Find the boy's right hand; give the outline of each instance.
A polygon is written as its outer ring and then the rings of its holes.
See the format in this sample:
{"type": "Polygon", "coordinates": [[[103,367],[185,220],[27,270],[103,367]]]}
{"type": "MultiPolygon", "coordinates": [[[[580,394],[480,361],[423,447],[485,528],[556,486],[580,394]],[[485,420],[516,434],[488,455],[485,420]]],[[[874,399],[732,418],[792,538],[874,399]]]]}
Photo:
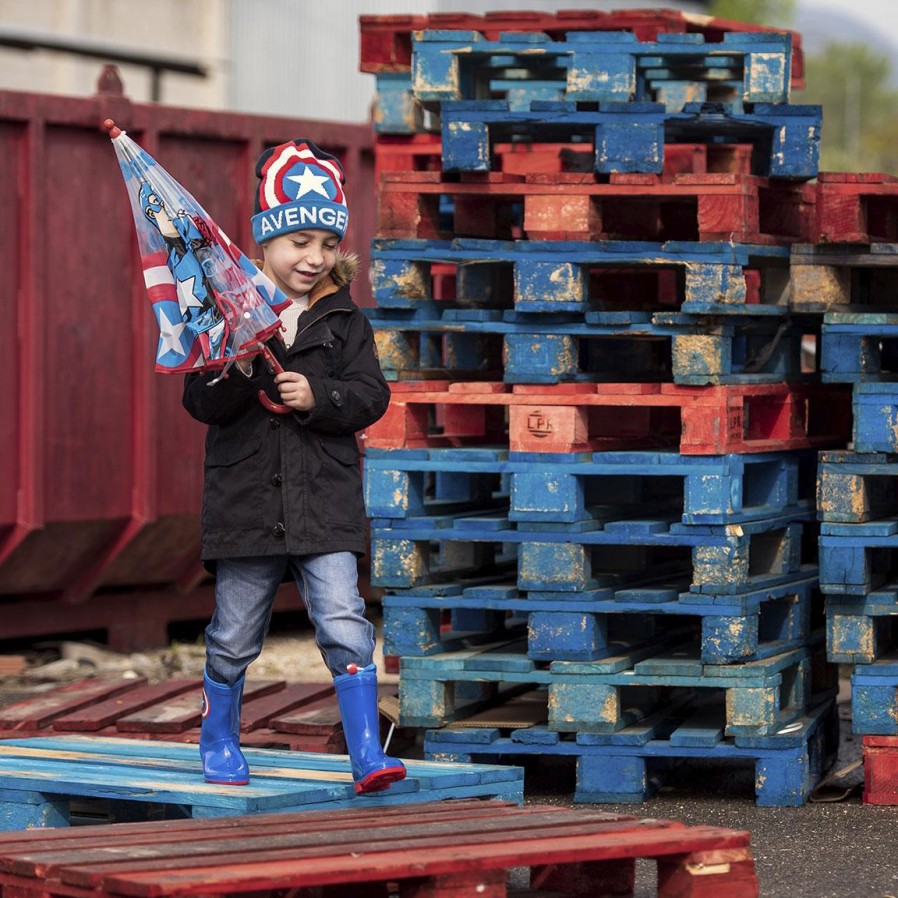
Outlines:
{"type": "Polygon", "coordinates": [[[307,378],[302,374],[286,370],[275,377],[275,382],[278,388],[282,402],[289,407],[298,411],[309,411],[315,407],[315,398],[307,378]]]}

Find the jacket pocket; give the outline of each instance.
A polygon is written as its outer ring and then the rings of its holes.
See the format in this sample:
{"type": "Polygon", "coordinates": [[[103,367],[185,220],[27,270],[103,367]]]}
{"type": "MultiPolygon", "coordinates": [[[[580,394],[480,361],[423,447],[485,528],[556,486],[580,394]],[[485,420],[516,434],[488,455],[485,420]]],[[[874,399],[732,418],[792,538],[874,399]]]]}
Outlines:
{"type": "Polygon", "coordinates": [[[321,439],[321,445],[325,452],[333,458],[345,465],[357,465],[361,456],[354,437],[350,440],[329,440],[321,439]]]}
{"type": "Polygon", "coordinates": [[[240,531],[261,527],[264,495],[261,482],[260,455],[261,442],[258,438],[244,441],[227,441],[214,445],[207,450],[205,461],[205,479],[203,525],[206,531],[240,531]]]}
{"type": "Polygon", "coordinates": [[[206,468],[227,467],[238,463],[257,453],[260,447],[260,441],[256,439],[244,441],[234,441],[215,444],[206,452],[205,464],[206,468]]]}
{"type": "Polygon", "coordinates": [[[327,490],[328,499],[324,507],[325,520],[329,527],[333,527],[342,532],[349,530],[354,531],[364,526],[365,518],[364,503],[362,497],[362,480],[359,450],[354,437],[348,438],[319,439],[322,450],[322,473],[319,485],[327,490]]]}

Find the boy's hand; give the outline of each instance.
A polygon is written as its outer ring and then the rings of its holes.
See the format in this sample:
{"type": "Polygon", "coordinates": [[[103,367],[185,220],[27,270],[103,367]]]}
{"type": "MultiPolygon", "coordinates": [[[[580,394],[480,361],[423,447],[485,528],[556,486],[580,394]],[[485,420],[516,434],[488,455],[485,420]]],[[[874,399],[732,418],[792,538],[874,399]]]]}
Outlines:
{"type": "Polygon", "coordinates": [[[309,383],[305,376],[297,372],[287,371],[277,375],[275,379],[282,402],[289,407],[298,411],[309,411],[315,407],[315,399],[309,383]]]}

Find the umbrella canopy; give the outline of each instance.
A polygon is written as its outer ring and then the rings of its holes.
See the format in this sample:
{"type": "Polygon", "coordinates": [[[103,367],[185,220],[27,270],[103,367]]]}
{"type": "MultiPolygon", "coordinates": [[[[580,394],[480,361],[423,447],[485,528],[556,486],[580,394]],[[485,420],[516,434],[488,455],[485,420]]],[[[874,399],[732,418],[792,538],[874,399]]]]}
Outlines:
{"type": "Polygon", "coordinates": [[[227,369],[233,361],[265,351],[263,343],[280,329],[278,314],[290,301],[230,240],[195,199],[128,135],[108,119],[105,124],[113,143],[131,203],[147,290],[159,330],[155,369],[161,373],[227,369]]]}

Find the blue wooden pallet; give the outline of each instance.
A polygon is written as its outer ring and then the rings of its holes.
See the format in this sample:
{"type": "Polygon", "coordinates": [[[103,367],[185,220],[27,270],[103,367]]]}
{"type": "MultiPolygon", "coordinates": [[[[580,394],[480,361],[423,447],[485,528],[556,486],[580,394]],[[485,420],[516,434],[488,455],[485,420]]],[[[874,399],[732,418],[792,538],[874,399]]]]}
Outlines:
{"type": "Polygon", "coordinates": [[[898,647],[898,588],[892,586],[871,591],[864,596],[826,596],[825,608],[827,635],[827,657],[830,662],[849,664],[870,664],[898,647]]]}
{"type": "Polygon", "coordinates": [[[895,288],[895,269],[898,265],[898,243],[843,244],[835,243],[802,244],[794,243],[791,249],[790,274],[790,305],[795,311],[833,313],[886,313],[898,311],[898,295],[895,288]]]}
{"type": "Polygon", "coordinates": [[[861,454],[849,451],[834,450],[820,452],[818,466],[817,505],[819,520],[831,523],[863,523],[883,518],[898,518],[898,456],[881,453],[861,454]]]}
{"type": "Polygon", "coordinates": [[[835,702],[831,697],[818,702],[808,712],[770,736],[725,738],[722,715],[717,708],[701,708],[678,715],[669,709],[608,736],[580,734],[575,739],[535,725],[503,736],[498,728],[456,728],[427,731],[424,742],[425,756],[434,760],[460,761],[481,760],[522,760],[527,757],[576,757],[577,775],[574,802],[639,803],[652,795],[669,764],[687,759],[712,759],[716,761],[755,760],[755,793],[758,806],[802,806],[836,757],[839,739],[839,722],[835,702]]]}
{"type": "Polygon", "coordinates": [[[430,727],[446,725],[499,702],[505,690],[545,687],[548,692],[548,728],[554,732],[613,733],[671,703],[687,699],[696,690],[716,690],[726,695],[725,734],[736,736],[771,735],[802,715],[811,697],[811,647],[796,648],[770,658],[727,665],[705,665],[693,653],[675,648],[658,652],[644,648],[593,662],[556,661],[546,665],[527,658],[524,645],[513,641],[426,657],[402,658],[400,682],[400,722],[404,725],[430,727]]]}
{"type": "Polygon", "coordinates": [[[821,331],[820,359],[821,377],[824,382],[894,381],[898,374],[898,312],[829,312],[823,316],[821,331]]]}
{"type": "MultiPolygon", "coordinates": [[[[509,311],[446,308],[444,303],[423,303],[414,309],[370,309],[365,311],[375,331],[380,364],[388,380],[427,379],[435,372],[455,380],[466,377],[503,379],[507,383],[617,382],[623,379],[665,381],[689,385],[774,382],[812,378],[802,372],[802,338],[816,329],[800,320],[731,315],[724,321],[685,313],[589,312],[583,316],[517,313],[509,311]]],[[[747,314],[757,305],[747,304],[742,307],[747,314]]]]}
{"type": "MultiPolygon", "coordinates": [[[[438,111],[441,103],[492,96],[504,89],[517,91],[506,98],[513,108],[524,108],[531,100],[556,99],[578,102],[622,102],[654,100],[664,85],[705,87],[688,92],[695,99],[707,99],[707,87],[714,86],[719,97],[725,91],[740,111],[743,103],[787,104],[791,74],[791,34],[725,33],[721,42],[706,41],[701,34],[659,34],[657,41],[640,41],[630,32],[569,32],[563,40],[552,40],[542,33],[504,33],[498,41],[485,40],[477,31],[427,30],[412,36],[412,90],[417,101],[438,111]]],[[[666,107],[679,111],[683,105],[666,107]]],[[[671,91],[671,100],[679,94],[671,91]]]]}
{"type": "Polygon", "coordinates": [[[821,523],[819,545],[820,588],[825,594],[858,596],[864,596],[884,585],[898,579],[893,557],[898,558],[893,552],[898,546],[898,518],[876,520],[865,523],[821,523]]]}
{"type": "Polygon", "coordinates": [[[255,749],[244,751],[251,770],[251,784],[241,787],[205,784],[196,746],[130,739],[70,736],[3,740],[0,744],[0,829],[20,829],[38,826],[64,826],[70,823],[70,804],[73,799],[103,799],[118,802],[135,802],[156,808],[178,806],[183,816],[204,817],[227,816],[276,811],[326,809],[404,804],[463,797],[495,797],[521,802],[523,795],[523,770],[498,766],[448,765],[417,761],[407,761],[408,778],[384,792],[355,797],[347,756],[255,749]]]}
{"type": "Polygon", "coordinates": [[[483,310],[565,313],[631,311],[651,306],[657,311],[678,311],[702,314],[741,314],[782,316],[788,302],[788,247],[722,243],[617,241],[508,241],[469,238],[446,241],[415,239],[374,239],[371,251],[372,286],[376,306],[381,309],[432,309],[434,268],[445,278],[445,265],[455,272],[452,305],[483,310]],[[631,285],[644,283],[639,276],[651,278],[650,297],[642,287],[632,296],[631,288],[594,293],[592,277],[600,283],[608,268],[620,287],[623,270],[631,285]],[[749,270],[762,278],[759,301],[754,302],[746,283],[749,270]],[[661,290],[654,279],[675,273],[674,283],[661,290]]]}
{"type": "Polygon", "coordinates": [[[791,581],[800,570],[804,525],[813,515],[813,511],[745,523],[737,527],[683,524],[674,516],[593,519],[572,524],[516,523],[503,514],[454,515],[371,521],[371,584],[381,587],[406,588],[499,570],[517,559],[517,586],[523,590],[577,592],[616,581],[621,576],[650,570],[657,576],[689,576],[692,592],[730,594],[791,581]]]}
{"type": "Polygon", "coordinates": [[[595,589],[580,593],[536,592],[522,595],[512,583],[461,583],[386,594],[382,597],[384,653],[402,658],[432,655],[505,637],[527,624],[526,656],[537,661],[597,660],[624,653],[677,643],[680,655],[714,665],[769,657],[806,644],[811,635],[814,617],[822,610],[815,577],[809,575],[778,587],[735,595],[715,596],[680,591],[686,584],[671,582],[649,582],[624,588],[595,589]]]}
{"type": "Polygon", "coordinates": [[[683,524],[735,524],[806,512],[814,508],[814,482],[817,460],[814,450],[804,450],[737,455],[687,456],[671,451],[611,451],[591,453],[520,453],[491,448],[464,447],[421,449],[366,449],[364,478],[366,507],[370,518],[398,519],[456,511],[481,512],[505,507],[511,522],[571,523],[625,514],[637,508],[639,516],[661,512],[678,514],[683,524]]]}
{"type": "Polygon", "coordinates": [[[852,721],[852,732],[861,735],[877,735],[898,736],[898,652],[893,651],[873,663],[857,665],[851,677],[852,721]]]}
{"type": "Polygon", "coordinates": [[[852,386],[853,434],[853,447],[856,453],[898,453],[898,383],[860,382],[852,386]]]}
{"type": "Polygon", "coordinates": [[[532,102],[529,111],[511,110],[507,102],[494,100],[462,101],[444,104],[441,110],[442,164],[443,171],[490,171],[493,145],[499,141],[565,142],[575,140],[593,142],[595,172],[633,172],[662,173],[665,144],[723,142],[753,144],[753,173],[771,177],[811,178],[817,175],[822,114],[820,105],[755,104],[751,113],[739,113],[719,103],[686,103],[682,112],[668,112],[662,104],[649,102],[602,103],[598,111],[579,110],[573,102],[532,102]]]}

